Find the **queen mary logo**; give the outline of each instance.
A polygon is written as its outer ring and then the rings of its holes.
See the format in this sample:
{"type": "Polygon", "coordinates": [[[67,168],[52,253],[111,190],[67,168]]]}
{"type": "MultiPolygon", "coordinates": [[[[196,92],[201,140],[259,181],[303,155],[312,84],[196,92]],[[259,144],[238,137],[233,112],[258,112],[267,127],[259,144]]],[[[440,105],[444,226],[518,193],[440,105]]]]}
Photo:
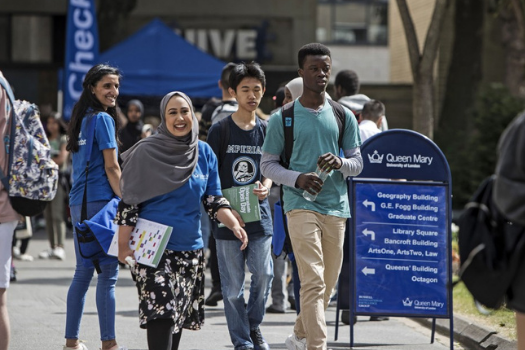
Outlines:
{"type": "Polygon", "coordinates": [[[232,168],[233,176],[234,181],[238,184],[242,185],[246,184],[251,183],[254,178],[256,174],[256,167],[254,162],[251,158],[245,157],[240,157],[234,161],[232,168]]]}

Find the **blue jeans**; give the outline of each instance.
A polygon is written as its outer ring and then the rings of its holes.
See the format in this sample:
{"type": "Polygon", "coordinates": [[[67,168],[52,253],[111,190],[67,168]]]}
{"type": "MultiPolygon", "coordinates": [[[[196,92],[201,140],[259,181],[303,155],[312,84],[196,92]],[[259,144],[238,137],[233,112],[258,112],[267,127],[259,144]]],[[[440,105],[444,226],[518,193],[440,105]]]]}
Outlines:
{"type": "Polygon", "coordinates": [[[241,244],[240,240],[216,240],[217,252],[226,319],[231,340],[236,350],[241,350],[253,348],[253,343],[250,337],[250,330],[257,329],[262,322],[273,276],[273,264],[271,256],[271,236],[262,236],[254,238],[250,237],[248,245],[244,251],[240,250],[241,244]],[[251,279],[249,299],[246,308],[244,294],[245,270],[246,264],[252,275],[251,279]]]}
{"type": "MultiPolygon", "coordinates": [[[[75,247],[76,259],[76,266],[74,276],[67,295],[67,306],[65,339],[79,339],[80,324],[83,313],[86,296],[89,286],[95,270],[94,267],[88,268],[83,265],[81,256],[78,251],[78,244],[76,234],[73,234],[75,247]]],[[[103,272],[98,275],[96,291],[96,302],[98,314],[101,339],[103,341],[111,340],[115,339],[115,312],[116,308],[115,295],[115,287],[118,276],[118,261],[114,261],[116,262],[100,266],[103,272]]],[[[108,201],[98,201],[87,203],[87,216],[89,218],[96,214],[108,201]]],[[[81,205],[76,205],[71,207],[71,217],[73,224],[80,220],[81,205]]]]}

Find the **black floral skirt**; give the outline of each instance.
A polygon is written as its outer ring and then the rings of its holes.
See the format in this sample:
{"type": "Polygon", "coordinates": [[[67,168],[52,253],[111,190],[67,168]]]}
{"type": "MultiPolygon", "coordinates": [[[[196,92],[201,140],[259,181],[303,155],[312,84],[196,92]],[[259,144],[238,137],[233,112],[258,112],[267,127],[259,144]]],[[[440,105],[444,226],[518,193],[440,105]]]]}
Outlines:
{"type": "Polygon", "coordinates": [[[183,328],[194,330],[199,330],[204,322],[204,256],[203,249],[192,251],[175,251],[166,249],[156,269],[139,263],[132,270],[132,275],[137,287],[139,296],[139,316],[141,328],[147,328],[147,322],[156,319],[173,319],[175,324],[174,333],[178,332],[183,328]]]}

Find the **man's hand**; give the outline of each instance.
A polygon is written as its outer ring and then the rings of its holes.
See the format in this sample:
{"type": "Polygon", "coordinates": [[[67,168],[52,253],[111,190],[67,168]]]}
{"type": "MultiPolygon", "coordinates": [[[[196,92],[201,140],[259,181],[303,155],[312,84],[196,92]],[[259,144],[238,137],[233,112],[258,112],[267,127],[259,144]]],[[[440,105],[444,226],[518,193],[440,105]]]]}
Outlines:
{"type": "Polygon", "coordinates": [[[318,159],[317,164],[319,168],[328,173],[334,169],[340,169],[342,165],[342,160],[337,156],[331,153],[326,153],[318,157],[318,159]]]}
{"type": "Polygon", "coordinates": [[[263,185],[260,181],[256,181],[255,184],[258,185],[254,188],[253,192],[258,198],[261,201],[268,197],[269,193],[269,189],[263,185]]]}
{"type": "Polygon", "coordinates": [[[317,194],[322,190],[323,182],[316,173],[312,172],[313,173],[304,173],[300,174],[296,181],[296,187],[300,188],[304,190],[313,195],[317,194]]]}

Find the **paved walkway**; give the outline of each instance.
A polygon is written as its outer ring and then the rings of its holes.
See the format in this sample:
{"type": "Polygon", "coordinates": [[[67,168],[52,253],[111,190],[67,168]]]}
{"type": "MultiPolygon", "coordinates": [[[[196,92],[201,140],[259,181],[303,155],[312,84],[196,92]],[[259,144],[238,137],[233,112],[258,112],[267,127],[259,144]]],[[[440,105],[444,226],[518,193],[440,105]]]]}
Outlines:
{"type": "MultiPolygon", "coordinates": [[[[33,262],[15,261],[18,274],[18,281],[12,284],[8,292],[8,305],[12,328],[10,350],[51,349],[62,349],[66,306],[66,295],[74,269],[74,258],[73,241],[69,233],[66,250],[67,256],[65,261],[35,259],[33,262]]],[[[449,338],[438,335],[435,343],[430,345],[430,331],[420,324],[405,318],[392,318],[387,322],[368,322],[368,317],[359,317],[359,321],[355,327],[355,348],[392,350],[399,349],[425,350],[449,348],[449,338]]],[[[117,296],[117,340],[131,350],[146,349],[146,332],[138,327],[137,298],[136,289],[131,279],[129,270],[121,270],[116,292],[117,296]]],[[[204,328],[199,332],[184,331],[181,343],[181,349],[233,349],[229,337],[221,301],[217,307],[206,308],[206,322],[204,328]]],[[[284,340],[292,332],[296,312],[290,311],[285,314],[267,314],[261,328],[263,334],[272,349],[285,349],[284,340]]],[[[85,340],[87,347],[92,350],[100,348],[97,314],[94,295],[96,280],[95,276],[87,296],[84,316],[81,328],[81,339],[85,340]]],[[[328,328],[328,345],[332,350],[349,348],[349,326],[341,324],[339,328],[339,340],[334,342],[335,308],[330,308],[327,312],[328,328]]],[[[47,248],[47,242],[44,231],[36,232],[29,245],[28,253],[36,257],[38,253],[47,248]]],[[[463,349],[458,344],[454,349],[463,349]]]]}

